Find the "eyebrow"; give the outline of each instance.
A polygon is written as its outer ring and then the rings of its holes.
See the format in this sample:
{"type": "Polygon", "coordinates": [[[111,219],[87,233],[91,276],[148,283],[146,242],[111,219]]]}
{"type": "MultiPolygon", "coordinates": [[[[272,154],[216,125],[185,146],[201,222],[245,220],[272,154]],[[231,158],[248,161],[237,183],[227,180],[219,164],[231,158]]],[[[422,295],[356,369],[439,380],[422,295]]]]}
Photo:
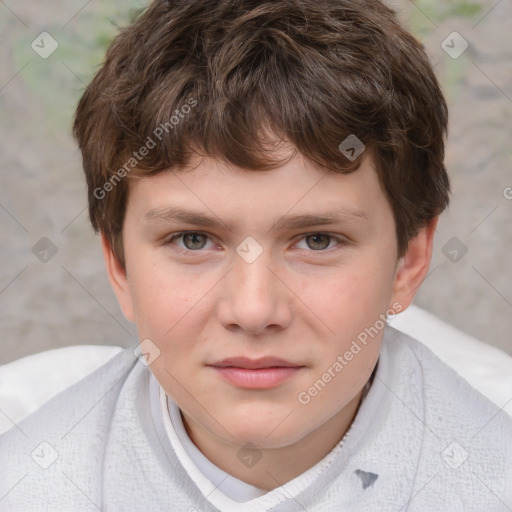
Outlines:
{"type": "MultiPolygon", "coordinates": [[[[273,230],[281,230],[287,228],[307,228],[322,225],[332,225],[355,221],[362,222],[368,221],[369,217],[364,211],[354,208],[341,208],[334,211],[323,212],[318,214],[293,214],[282,217],[275,222],[272,227],[273,230]]],[[[232,231],[233,229],[233,224],[232,220],[225,223],[217,218],[209,216],[202,212],[172,206],[168,207],[150,209],[144,216],[144,220],[148,222],[156,221],[179,222],[196,226],[220,228],[225,227],[232,231]]]]}

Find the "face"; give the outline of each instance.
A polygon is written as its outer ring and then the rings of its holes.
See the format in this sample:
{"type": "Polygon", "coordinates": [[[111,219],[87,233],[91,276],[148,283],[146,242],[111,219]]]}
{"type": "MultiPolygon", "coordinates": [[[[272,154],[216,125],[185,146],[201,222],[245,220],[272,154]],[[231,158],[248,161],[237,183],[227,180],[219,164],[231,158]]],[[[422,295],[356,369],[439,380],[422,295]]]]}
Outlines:
{"type": "Polygon", "coordinates": [[[160,352],[149,368],[185,415],[218,439],[241,447],[249,441],[263,448],[285,447],[299,441],[341,412],[360,391],[371,374],[378,357],[385,313],[407,307],[413,280],[396,261],[397,251],[393,213],[368,155],[357,172],[347,175],[321,170],[298,155],[285,166],[268,172],[251,172],[208,158],[198,159],[184,171],[167,171],[131,183],[123,233],[127,274],[107,260],[111,279],[126,317],[137,324],[138,336],[160,352]]]}

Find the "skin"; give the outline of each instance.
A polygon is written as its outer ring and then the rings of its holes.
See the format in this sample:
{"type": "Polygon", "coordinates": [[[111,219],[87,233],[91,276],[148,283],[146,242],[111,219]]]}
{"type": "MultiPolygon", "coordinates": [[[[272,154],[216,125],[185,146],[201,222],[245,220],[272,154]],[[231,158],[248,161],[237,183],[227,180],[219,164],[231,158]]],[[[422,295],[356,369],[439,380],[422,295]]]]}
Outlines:
{"type": "Polygon", "coordinates": [[[172,170],[131,182],[123,231],[126,271],[120,266],[104,236],[102,242],[108,275],[125,317],[136,324],[140,340],[150,339],[161,352],[149,367],[165,391],[179,405],[188,435],[203,454],[221,469],[246,482],[268,491],[284,484],[319,462],[342,438],[357,413],[363,388],[377,362],[383,333],[383,329],[307,404],[299,403],[298,394],[309,389],[365,329],[378,324],[379,316],[397,305],[403,310],[407,309],[429,268],[437,217],[410,242],[406,256],[398,261],[393,212],[375,172],[371,155],[367,153],[359,170],[346,176],[317,167],[297,154],[285,165],[269,172],[250,172],[211,158],[196,157],[186,170],[172,170]],[[279,357],[305,366],[297,374],[275,388],[262,390],[242,389],[224,381],[209,364],[228,357],[241,356],[256,358],[269,355],[279,357]],[[367,218],[346,218],[335,224],[273,230],[274,222],[287,214],[320,213],[340,208],[360,209],[367,218]],[[156,218],[145,220],[147,212],[172,205],[200,211],[223,222],[216,228],[156,218]],[[238,255],[235,249],[250,235],[264,251],[251,264],[238,255]],[[237,453],[249,442],[256,446],[261,458],[252,468],[245,465],[237,453]],[[198,233],[195,237],[170,238],[186,230],[198,233]]]}

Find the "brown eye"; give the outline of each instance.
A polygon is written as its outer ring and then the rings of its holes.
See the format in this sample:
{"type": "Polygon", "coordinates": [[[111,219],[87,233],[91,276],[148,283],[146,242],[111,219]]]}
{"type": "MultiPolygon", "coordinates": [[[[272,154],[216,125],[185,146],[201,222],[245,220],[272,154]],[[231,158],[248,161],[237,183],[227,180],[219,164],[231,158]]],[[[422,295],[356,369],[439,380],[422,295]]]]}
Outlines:
{"type": "Polygon", "coordinates": [[[198,250],[204,248],[207,238],[206,236],[200,233],[196,233],[190,232],[192,233],[186,233],[182,235],[185,247],[190,250],[198,250]],[[200,240],[202,238],[203,242],[202,244],[200,240]]]}
{"type": "Polygon", "coordinates": [[[349,241],[346,237],[327,233],[317,232],[319,233],[314,233],[304,234],[295,247],[302,250],[309,252],[310,254],[315,252],[319,255],[326,254],[330,254],[336,250],[341,250],[351,243],[349,241]],[[300,244],[303,244],[301,248],[300,244]]]}
{"type": "Polygon", "coordinates": [[[315,250],[324,250],[329,247],[330,243],[332,237],[328,235],[319,233],[317,234],[309,235],[304,239],[308,241],[307,243],[308,247],[315,250]]]}
{"type": "Polygon", "coordinates": [[[205,247],[207,242],[210,238],[206,234],[198,232],[183,232],[177,233],[168,239],[166,244],[174,246],[173,249],[180,253],[187,253],[198,252],[205,247]],[[183,245],[176,243],[175,244],[175,240],[181,240],[183,245]]]}

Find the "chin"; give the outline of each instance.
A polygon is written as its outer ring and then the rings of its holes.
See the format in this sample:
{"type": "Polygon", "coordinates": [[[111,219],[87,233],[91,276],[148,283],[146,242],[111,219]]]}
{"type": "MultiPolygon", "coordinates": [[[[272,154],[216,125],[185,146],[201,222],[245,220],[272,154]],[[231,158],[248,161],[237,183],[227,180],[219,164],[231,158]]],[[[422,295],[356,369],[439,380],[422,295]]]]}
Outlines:
{"type": "MultiPolygon", "coordinates": [[[[246,421],[238,420],[235,415],[232,419],[231,427],[228,430],[230,436],[225,440],[237,446],[243,446],[250,443],[262,449],[274,449],[286,447],[299,441],[307,434],[306,428],[298,430],[296,422],[283,421],[284,417],[277,421],[271,423],[259,420],[246,421]]],[[[225,437],[225,431],[222,436],[225,437]]]]}
{"type": "Polygon", "coordinates": [[[255,430],[239,432],[228,440],[230,443],[241,448],[248,447],[248,445],[254,445],[255,449],[267,450],[284,448],[298,442],[302,438],[295,433],[289,433],[273,434],[269,436],[269,430],[267,429],[263,431],[253,431],[255,430]]]}

